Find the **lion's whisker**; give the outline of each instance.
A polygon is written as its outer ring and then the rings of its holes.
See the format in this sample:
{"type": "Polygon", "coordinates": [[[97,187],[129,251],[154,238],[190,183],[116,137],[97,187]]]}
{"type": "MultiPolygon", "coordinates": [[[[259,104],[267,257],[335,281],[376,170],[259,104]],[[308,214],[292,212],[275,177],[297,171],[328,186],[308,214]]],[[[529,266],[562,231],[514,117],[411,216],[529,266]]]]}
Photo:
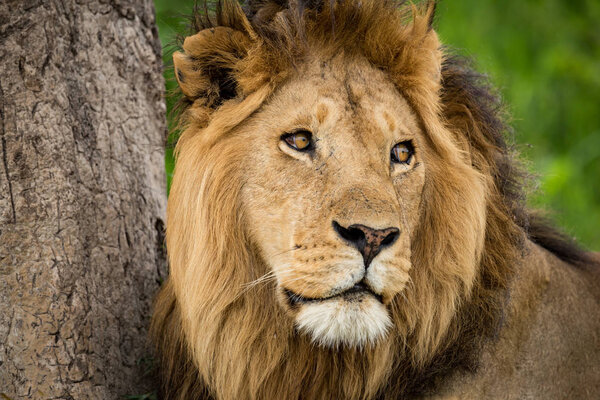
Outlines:
{"type": "Polygon", "coordinates": [[[271,279],[276,277],[275,272],[273,271],[269,271],[263,275],[258,278],[254,280],[244,284],[243,287],[250,287],[263,282],[263,281],[271,279]]]}

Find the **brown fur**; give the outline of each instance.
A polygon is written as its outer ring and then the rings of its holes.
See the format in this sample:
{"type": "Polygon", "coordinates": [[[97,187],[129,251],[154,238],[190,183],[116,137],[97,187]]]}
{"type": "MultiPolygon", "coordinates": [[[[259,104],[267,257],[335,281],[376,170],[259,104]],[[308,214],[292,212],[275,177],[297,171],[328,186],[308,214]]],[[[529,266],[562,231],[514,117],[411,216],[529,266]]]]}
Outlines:
{"type": "MultiPolygon", "coordinates": [[[[266,1],[250,2],[244,11],[236,2],[219,2],[214,22],[199,14],[196,18],[196,34],[185,39],[182,53],[175,54],[175,73],[183,93],[182,134],[177,146],[177,164],[169,201],[167,237],[172,275],[158,297],[151,330],[160,350],[165,399],[217,398],[309,398],[405,398],[431,391],[451,371],[459,367],[475,370],[482,346],[497,335],[502,323],[514,269],[524,252],[527,233],[566,260],[585,264],[589,257],[532,217],[524,207],[523,177],[504,138],[506,130],[497,101],[463,60],[445,55],[431,26],[434,5],[415,7],[390,1],[364,0],[360,2],[296,2],[266,1]],[[248,225],[256,211],[249,210],[245,194],[249,183],[237,161],[247,157],[243,139],[253,117],[285,83],[307,68],[316,52],[319,59],[334,63],[338,56],[361,67],[363,59],[388,79],[413,109],[424,136],[423,149],[427,170],[410,242],[410,283],[401,295],[393,295],[387,303],[394,327],[384,341],[364,348],[327,349],[313,345],[308,338],[295,332],[292,318],[279,304],[272,284],[244,287],[269,272],[256,228],[248,225]]],[[[351,110],[364,98],[360,88],[347,88],[351,110]]],[[[318,121],[327,119],[327,110],[320,108],[318,121]]],[[[391,131],[395,125],[384,117],[391,131]]]]}

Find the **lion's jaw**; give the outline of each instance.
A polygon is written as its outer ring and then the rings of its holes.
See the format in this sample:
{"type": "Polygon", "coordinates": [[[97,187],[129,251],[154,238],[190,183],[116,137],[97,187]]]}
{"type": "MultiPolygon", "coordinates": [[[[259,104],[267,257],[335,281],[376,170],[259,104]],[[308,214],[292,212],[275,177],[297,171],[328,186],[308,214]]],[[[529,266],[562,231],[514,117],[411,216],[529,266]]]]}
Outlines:
{"type": "Polygon", "coordinates": [[[392,323],[388,311],[380,301],[369,295],[360,295],[360,298],[351,299],[341,298],[332,299],[312,304],[304,304],[296,317],[296,323],[299,330],[310,335],[313,341],[325,347],[337,347],[341,344],[350,347],[361,347],[366,344],[372,345],[385,336],[392,323]]]}
{"type": "Polygon", "coordinates": [[[399,166],[390,163],[390,150],[396,143],[409,140],[419,149],[425,148],[417,120],[408,104],[381,72],[359,61],[350,63],[340,57],[327,63],[319,61],[309,64],[299,77],[282,87],[273,98],[238,134],[261,149],[249,156],[243,193],[248,225],[253,227],[251,234],[277,284],[278,299],[301,333],[308,334],[315,343],[329,347],[375,345],[393,327],[388,305],[405,287],[410,278],[410,237],[419,215],[419,200],[424,181],[424,163],[418,151],[412,166],[399,166]],[[378,230],[395,229],[400,233],[392,245],[383,247],[367,266],[362,254],[336,231],[335,224],[345,227],[360,225],[378,230]],[[301,128],[313,133],[316,144],[313,154],[296,152],[279,141],[281,134],[301,128]]]}

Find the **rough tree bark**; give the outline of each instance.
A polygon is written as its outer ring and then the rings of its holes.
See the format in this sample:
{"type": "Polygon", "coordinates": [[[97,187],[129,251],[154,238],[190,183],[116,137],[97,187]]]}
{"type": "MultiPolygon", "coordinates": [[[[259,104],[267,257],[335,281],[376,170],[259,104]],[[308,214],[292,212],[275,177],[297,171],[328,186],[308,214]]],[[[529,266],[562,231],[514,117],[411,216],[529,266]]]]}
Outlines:
{"type": "Polygon", "coordinates": [[[149,321],[151,300],[166,269],[162,234],[166,197],[163,157],[165,122],[160,50],[152,0],[0,0],[0,398],[19,399],[116,399],[148,390],[147,378],[142,377],[143,359],[147,354],[146,329],[149,321]]]}

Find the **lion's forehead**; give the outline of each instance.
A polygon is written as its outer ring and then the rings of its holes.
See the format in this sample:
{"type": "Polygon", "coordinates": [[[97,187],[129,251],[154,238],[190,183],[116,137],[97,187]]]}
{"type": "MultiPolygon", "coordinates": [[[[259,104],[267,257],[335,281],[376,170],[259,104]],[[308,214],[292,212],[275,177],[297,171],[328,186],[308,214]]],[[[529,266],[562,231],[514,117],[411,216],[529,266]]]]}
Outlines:
{"type": "Polygon", "coordinates": [[[337,146],[350,147],[354,158],[371,155],[378,149],[388,145],[393,138],[407,138],[418,140],[417,136],[422,134],[416,114],[410,104],[385,73],[359,57],[350,59],[341,55],[336,59],[327,61],[315,60],[304,64],[294,77],[280,87],[267,109],[265,120],[287,120],[290,127],[304,126],[314,130],[317,136],[326,134],[337,146]],[[366,150],[356,154],[353,144],[357,145],[366,150]]]}

